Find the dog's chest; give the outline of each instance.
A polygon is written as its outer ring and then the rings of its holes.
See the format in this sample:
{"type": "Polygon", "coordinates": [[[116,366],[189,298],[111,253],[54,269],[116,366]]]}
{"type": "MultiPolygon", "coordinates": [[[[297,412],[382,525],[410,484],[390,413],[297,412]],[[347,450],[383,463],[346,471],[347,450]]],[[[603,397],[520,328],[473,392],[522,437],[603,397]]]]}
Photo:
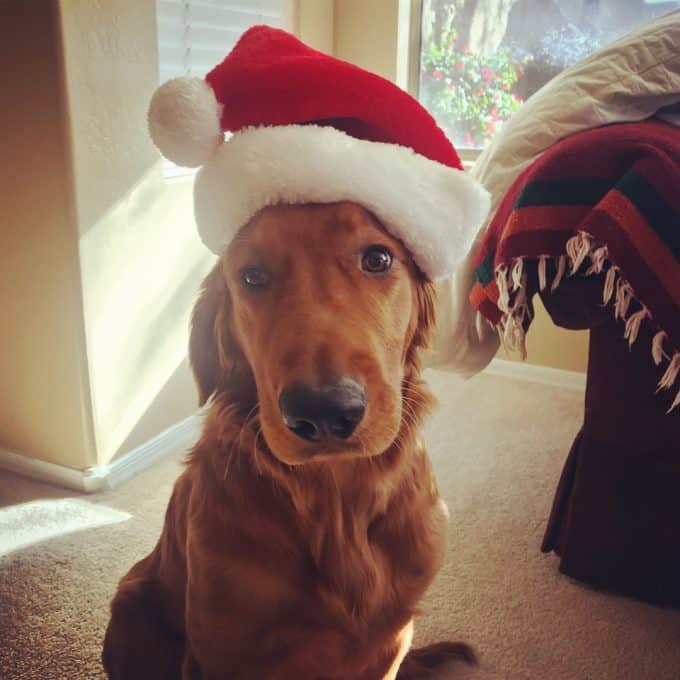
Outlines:
{"type": "Polygon", "coordinates": [[[428,565],[433,564],[433,556],[426,541],[422,546],[420,554],[404,554],[411,546],[410,538],[417,523],[406,521],[400,528],[383,526],[379,518],[368,526],[356,523],[341,527],[337,525],[325,531],[321,528],[315,542],[310,546],[315,569],[316,586],[314,594],[326,616],[344,622],[351,627],[368,628],[389,626],[392,618],[400,624],[404,618],[410,618],[422,594],[429,584],[433,575],[428,565]]]}

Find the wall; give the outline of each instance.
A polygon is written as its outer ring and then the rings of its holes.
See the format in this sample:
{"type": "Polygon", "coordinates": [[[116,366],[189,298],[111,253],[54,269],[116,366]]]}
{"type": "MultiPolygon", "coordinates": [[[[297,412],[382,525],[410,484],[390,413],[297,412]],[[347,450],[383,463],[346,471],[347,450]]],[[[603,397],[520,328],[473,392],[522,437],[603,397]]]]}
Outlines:
{"type": "Polygon", "coordinates": [[[294,31],[300,38],[312,47],[328,54],[332,54],[334,50],[334,0],[298,0],[295,4],[294,31]]]}
{"type": "Polygon", "coordinates": [[[63,118],[62,66],[55,4],[41,0],[25,0],[0,3],[0,57],[3,67],[3,86],[0,90],[0,128],[2,132],[2,160],[0,174],[0,202],[2,206],[2,228],[0,232],[0,306],[3,330],[0,334],[0,447],[81,469],[96,463],[90,408],[76,234],[73,219],[67,133],[63,118]]]}
{"type": "Polygon", "coordinates": [[[168,182],[163,178],[161,161],[148,136],[146,122],[147,104],[158,82],[155,11],[155,0],[93,2],[89,0],[70,0],[61,4],[69,120],[70,124],[84,312],[98,462],[103,465],[194,411],[197,397],[185,358],[189,315],[198,286],[214,259],[199,242],[193,219],[190,181],[168,182]]]}
{"type": "Polygon", "coordinates": [[[397,53],[399,4],[398,0],[336,0],[334,18],[334,55],[394,81],[397,74],[397,53]]]}
{"type": "MultiPolygon", "coordinates": [[[[527,335],[527,363],[570,371],[585,372],[587,367],[588,347],[588,331],[570,331],[555,326],[537,296],[534,299],[536,316],[527,335]]],[[[501,348],[497,354],[498,358],[520,361],[519,357],[516,353],[508,354],[501,348]]]]}

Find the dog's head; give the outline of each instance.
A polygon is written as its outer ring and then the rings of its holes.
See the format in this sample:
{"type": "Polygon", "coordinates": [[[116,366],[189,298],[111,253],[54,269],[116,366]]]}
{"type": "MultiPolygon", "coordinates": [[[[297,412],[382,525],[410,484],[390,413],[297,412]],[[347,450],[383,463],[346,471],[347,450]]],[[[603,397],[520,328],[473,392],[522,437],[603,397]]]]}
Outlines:
{"type": "Polygon", "coordinates": [[[206,279],[193,315],[189,354],[203,404],[213,393],[232,395],[246,410],[259,404],[259,418],[265,441],[273,454],[287,464],[298,464],[328,456],[349,457],[381,453],[393,443],[409,413],[408,380],[417,377],[417,349],[425,345],[433,321],[434,289],[415,265],[402,243],[389,235],[371,214],[356,204],[346,202],[327,205],[276,206],[263,210],[244,227],[206,279]]]}

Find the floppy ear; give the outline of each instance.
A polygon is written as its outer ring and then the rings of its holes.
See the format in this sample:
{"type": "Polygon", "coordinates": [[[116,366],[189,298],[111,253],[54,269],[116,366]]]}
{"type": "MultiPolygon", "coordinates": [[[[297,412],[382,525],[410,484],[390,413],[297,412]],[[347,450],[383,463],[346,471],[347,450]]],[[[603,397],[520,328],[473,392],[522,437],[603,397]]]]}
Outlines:
{"type": "Polygon", "coordinates": [[[433,283],[428,280],[424,280],[419,283],[417,291],[418,307],[418,326],[414,340],[418,347],[428,348],[431,333],[435,326],[436,293],[436,289],[433,283]]]}
{"type": "Polygon", "coordinates": [[[424,275],[418,270],[415,285],[415,293],[417,308],[417,323],[412,343],[416,348],[427,348],[429,343],[431,333],[435,325],[436,290],[434,284],[424,275]]]}
{"type": "Polygon", "coordinates": [[[193,310],[189,343],[189,358],[199,393],[199,406],[203,406],[215,390],[224,382],[224,378],[231,368],[230,354],[232,350],[229,328],[229,319],[231,306],[229,294],[221,270],[221,261],[218,261],[212,271],[207,275],[202,284],[199,296],[193,310]]]}
{"type": "Polygon", "coordinates": [[[406,361],[407,365],[417,371],[420,365],[417,351],[428,347],[431,334],[435,325],[436,290],[433,283],[418,269],[414,267],[414,298],[416,309],[415,321],[410,343],[407,350],[406,361]]]}

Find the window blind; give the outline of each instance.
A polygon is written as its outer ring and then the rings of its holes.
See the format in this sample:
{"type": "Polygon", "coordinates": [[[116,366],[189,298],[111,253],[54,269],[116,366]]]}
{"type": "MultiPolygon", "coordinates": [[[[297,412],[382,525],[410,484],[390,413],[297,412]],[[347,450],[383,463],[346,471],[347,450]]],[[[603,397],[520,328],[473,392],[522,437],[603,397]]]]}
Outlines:
{"type": "Polygon", "coordinates": [[[159,55],[159,83],[178,76],[195,76],[202,77],[225,57],[245,30],[256,24],[265,24],[280,28],[289,28],[289,0],[157,0],[158,45],[159,55]]]}
{"type": "MultiPolygon", "coordinates": [[[[191,76],[202,77],[227,56],[243,32],[253,25],[262,24],[291,30],[291,0],[156,0],[157,16],[159,83],[181,76],[191,76]]],[[[181,168],[166,160],[164,164],[164,176],[168,178],[194,173],[191,169],[181,168]]]]}

